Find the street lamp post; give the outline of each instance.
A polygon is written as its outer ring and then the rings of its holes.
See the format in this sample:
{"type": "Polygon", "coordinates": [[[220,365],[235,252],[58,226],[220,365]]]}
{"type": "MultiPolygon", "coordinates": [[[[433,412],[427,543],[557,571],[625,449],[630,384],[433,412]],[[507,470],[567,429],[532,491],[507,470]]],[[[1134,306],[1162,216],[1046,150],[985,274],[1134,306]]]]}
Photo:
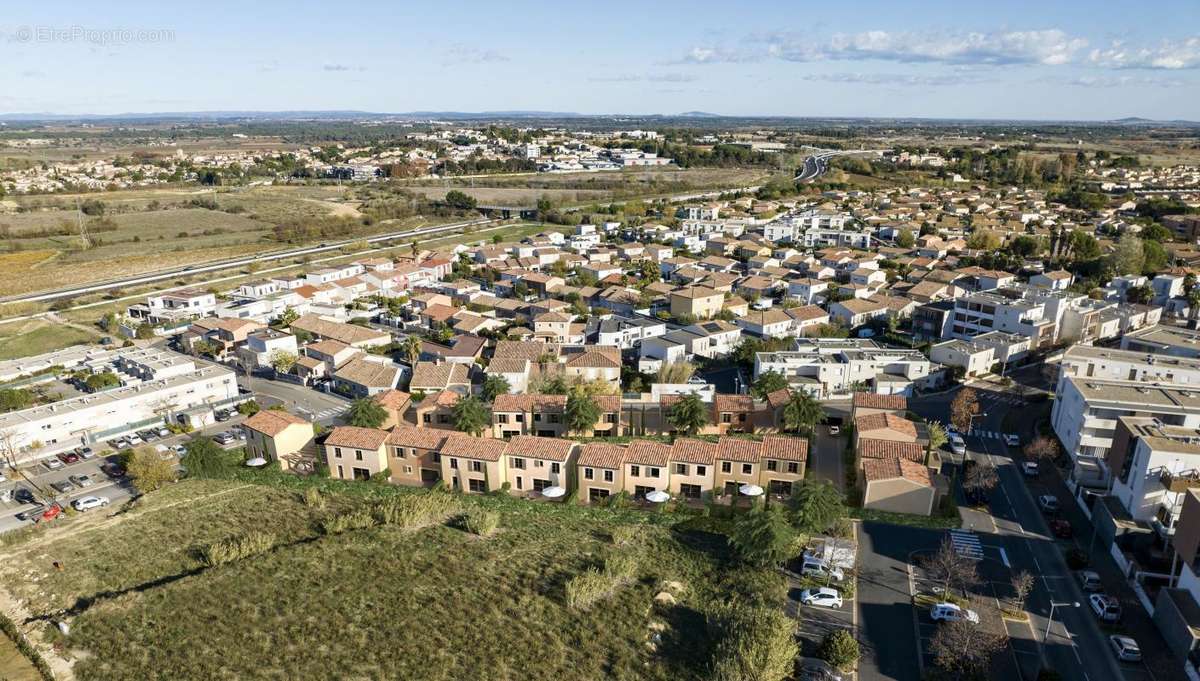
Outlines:
{"type": "Polygon", "coordinates": [[[1072,607],[1076,608],[1080,607],[1080,602],[1057,602],[1051,601],[1051,609],[1045,632],[1043,638],[1043,645],[1047,641],[1050,629],[1053,622],[1055,607],[1072,607]]]}
{"type": "Polygon", "coordinates": [[[981,412],[976,414],[971,415],[968,424],[968,433],[963,433],[964,436],[970,433],[973,428],[973,423],[976,418],[985,417],[988,415],[987,412],[981,412]]]}

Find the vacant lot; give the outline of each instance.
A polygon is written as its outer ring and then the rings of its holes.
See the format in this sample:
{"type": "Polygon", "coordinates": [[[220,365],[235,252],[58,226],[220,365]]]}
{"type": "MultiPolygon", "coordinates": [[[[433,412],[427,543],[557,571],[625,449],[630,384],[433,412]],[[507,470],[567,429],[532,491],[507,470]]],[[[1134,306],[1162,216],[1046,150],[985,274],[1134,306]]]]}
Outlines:
{"type": "Polygon", "coordinates": [[[98,339],[98,334],[88,334],[83,330],[42,320],[31,320],[0,325],[0,360],[6,360],[38,354],[75,345],[91,342],[98,339]]]}
{"type": "Polygon", "coordinates": [[[671,517],[492,498],[456,497],[463,509],[488,507],[500,514],[499,529],[485,538],[462,530],[455,519],[409,530],[395,523],[325,535],[319,524],[375,503],[368,495],[410,498],[428,493],[359,483],[353,490],[331,481],[318,501],[276,486],[198,480],[175,484],[115,516],[99,512],[68,520],[7,549],[0,579],[34,616],[70,619],[73,633],[62,644],[79,679],[259,679],[318,678],[371,679],[705,679],[710,655],[702,611],[737,585],[761,580],[763,573],[730,569],[723,540],[715,535],[671,529],[671,517]],[[573,609],[564,602],[567,581],[618,553],[638,556],[635,578],[589,609],[573,609]],[[206,568],[197,549],[210,542],[255,529],[273,533],[274,549],[237,561],[206,568]],[[655,604],[655,596],[666,588],[677,595],[676,605],[655,604]],[[609,533],[626,527],[619,546],[609,533]]]}

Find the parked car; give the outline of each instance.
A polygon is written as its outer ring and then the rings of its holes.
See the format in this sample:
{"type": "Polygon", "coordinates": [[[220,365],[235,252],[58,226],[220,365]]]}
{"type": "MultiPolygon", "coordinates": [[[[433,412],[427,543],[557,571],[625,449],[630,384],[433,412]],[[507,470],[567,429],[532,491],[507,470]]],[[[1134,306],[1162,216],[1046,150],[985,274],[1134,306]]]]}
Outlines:
{"type": "Polygon", "coordinates": [[[20,503],[35,503],[35,497],[30,489],[23,487],[16,487],[13,491],[13,496],[16,501],[20,503]]]}
{"type": "Polygon", "coordinates": [[[65,464],[59,458],[51,458],[43,460],[42,465],[48,470],[55,471],[63,468],[65,464]]]}
{"type": "Polygon", "coordinates": [[[230,412],[226,410],[219,410],[214,413],[214,417],[216,421],[221,422],[228,421],[232,416],[230,412]]]}
{"type": "Polygon", "coordinates": [[[111,479],[117,479],[125,476],[125,469],[117,463],[107,462],[101,466],[101,470],[105,475],[111,479]]]}
{"type": "Polygon", "coordinates": [[[46,509],[46,505],[38,503],[31,507],[20,512],[16,515],[16,519],[22,521],[31,520],[41,515],[46,509]]]}
{"type": "Polygon", "coordinates": [[[1073,529],[1069,522],[1063,519],[1051,519],[1049,523],[1050,528],[1055,537],[1063,539],[1070,539],[1073,535],[1073,529]]]}
{"type": "Polygon", "coordinates": [[[1097,572],[1090,570],[1083,570],[1078,573],[1079,580],[1081,588],[1087,592],[1101,592],[1103,588],[1100,576],[1097,572]]]}
{"type": "Polygon", "coordinates": [[[1037,462],[1026,461],[1021,464],[1022,473],[1027,477],[1038,477],[1040,472],[1039,465],[1037,462]]]}
{"type": "Polygon", "coordinates": [[[236,438],[230,432],[222,432],[214,436],[212,440],[221,445],[228,445],[234,442],[236,438]]]}
{"type": "Polygon", "coordinates": [[[157,430],[145,430],[139,432],[138,435],[144,442],[151,442],[158,439],[157,430]]]}
{"type": "Polygon", "coordinates": [[[129,435],[125,437],[125,441],[127,442],[129,447],[135,447],[143,443],[142,438],[138,434],[134,433],[129,435]]]}
{"type": "Polygon", "coordinates": [[[158,437],[163,438],[169,437],[171,435],[171,431],[167,428],[160,428],[157,432],[158,437]]]}
{"type": "Polygon", "coordinates": [[[35,518],[35,522],[39,522],[43,520],[51,520],[59,516],[63,509],[59,504],[55,503],[42,511],[41,515],[35,518]]]}
{"type": "Polygon", "coordinates": [[[835,589],[827,587],[820,587],[822,588],[808,589],[803,590],[800,595],[800,602],[805,605],[810,605],[834,608],[840,608],[843,604],[843,600],[839,592],[835,589]]]}
{"type": "Polygon", "coordinates": [[[966,454],[966,449],[965,442],[962,437],[957,434],[951,434],[949,437],[949,443],[951,451],[955,454],[960,456],[966,454]]]}
{"type": "Polygon", "coordinates": [[[949,622],[960,621],[966,621],[974,624],[978,624],[980,620],[978,615],[975,611],[968,609],[964,609],[955,604],[947,602],[942,602],[934,605],[931,609],[930,616],[935,621],[945,621],[949,622]]]}
{"type": "Polygon", "coordinates": [[[77,511],[84,511],[109,505],[110,501],[107,497],[99,496],[86,496],[72,501],[72,507],[77,511]]]}
{"type": "Polygon", "coordinates": [[[1020,439],[1016,434],[1006,433],[1003,437],[1005,444],[1010,447],[1016,447],[1020,446],[1020,439]]]}
{"type": "Polygon", "coordinates": [[[1134,662],[1140,662],[1142,659],[1140,648],[1135,640],[1131,637],[1120,635],[1112,635],[1108,637],[1109,644],[1119,661],[1134,662]]]}
{"type": "Polygon", "coordinates": [[[831,578],[836,581],[842,581],[844,578],[844,573],[842,569],[815,558],[809,557],[804,557],[801,569],[801,575],[821,579],[831,578]]]}
{"type": "Polygon", "coordinates": [[[819,658],[805,657],[800,657],[797,661],[797,668],[799,681],[842,681],[843,677],[835,672],[837,671],[827,662],[819,658]]]}
{"type": "Polygon", "coordinates": [[[831,425],[827,428],[830,435],[840,435],[840,427],[836,425],[831,425]]]}
{"type": "Polygon", "coordinates": [[[1038,505],[1043,512],[1049,514],[1057,514],[1061,509],[1058,499],[1053,495],[1046,494],[1038,496],[1038,505]]]}
{"type": "Polygon", "coordinates": [[[71,475],[68,480],[79,488],[85,488],[93,485],[94,481],[90,475],[87,474],[71,475]]]}
{"type": "Polygon", "coordinates": [[[1089,605],[1093,611],[1102,621],[1111,623],[1119,621],[1122,613],[1120,605],[1115,598],[1107,596],[1101,593],[1094,593],[1088,596],[1089,605]]]}
{"type": "Polygon", "coordinates": [[[57,458],[65,464],[72,464],[76,463],[80,460],[79,456],[72,451],[57,453],[57,458]]]}
{"type": "Polygon", "coordinates": [[[171,447],[177,457],[182,458],[187,452],[186,446],[182,444],[178,444],[171,447]]]}
{"type": "Polygon", "coordinates": [[[51,483],[50,485],[53,489],[61,494],[65,494],[74,490],[75,486],[68,480],[62,480],[51,483]]]}
{"type": "Polygon", "coordinates": [[[75,451],[81,459],[88,460],[94,458],[95,452],[93,448],[89,446],[84,446],[76,449],[75,451]]]}

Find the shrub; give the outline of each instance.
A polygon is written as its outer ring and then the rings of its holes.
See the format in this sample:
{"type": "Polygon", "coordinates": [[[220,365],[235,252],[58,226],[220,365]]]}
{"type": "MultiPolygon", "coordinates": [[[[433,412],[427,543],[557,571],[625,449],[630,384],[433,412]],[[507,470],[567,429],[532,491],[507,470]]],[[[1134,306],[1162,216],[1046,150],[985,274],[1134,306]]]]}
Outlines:
{"type": "Polygon", "coordinates": [[[302,500],[305,505],[317,509],[324,509],[326,505],[326,500],[318,488],[313,487],[309,487],[305,489],[302,500]]]}
{"type": "Polygon", "coordinates": [[[435,523],[443,522],[461,509],[460,501],[452,495],[439,491],[431,491],[427,493],[393,497],[377,505],[373,512],[374,517],[380,524],[395,525],[405,528],[416,528],[435,523]]]}
{"type": "Polygon", "coordinates": [[[376,522],[375,517],[370,511],[364,509],[341,514],[328,519],[321,524],[321,532],[327,535],[339,534],[347,531],[366,528],[374,526],[376,522]]]}
{"type": "Polygon", "coordinates": [[[638,527],[630,525],[622,525],[613,527],[609,531],[609,535],[611,540],[614,545],[626,545],[634,543],[639,538],[638,527]]]}
{"type": "Polygon", "coordinates": [[[200,550],[201,562],[209,568],[239,560],[271,550],[277,541],[274,534],[252,531],[242,535],[232,536],[203,546],[200,550]]]}
{"type": "Polygon", "coordinates": [[[499,514],[494,511],[483,509],[470,509],[463,517],[463,526],[467,531],[480,536],[487,536],[496,530],[499,524],[499,514]]]}
{"type": "Polygon", "coordinates": [[[592,568],[570,579],[565,586],[566,600],[568,607],[578,610],[586,610],[596,603],[609,597],[622,587],[635,579],[639,568],[639,555],[632,552],[613,553],[606,561],[603,569],[592,568]]]}
{"type": "Polygon", "coordinates": [[[826,635],[820,646],[818,653],[819,657],[834,667],[843,672],[851,670],[857,662],[860,656],[859,644],[851,634],[845,629],[838,629],[826,635]]]}
{"type": "Polygon", "coordinates": [[[713,649],[712,680],[717,681],[743,681],[748,678],[763,681],[781,681],[793,671],[795,658],[799,651],[794,638],[792,620],[777,607],[749,607],[742,605],[719,607],[709,614],[709,627],[717,642],[713,649]]]}

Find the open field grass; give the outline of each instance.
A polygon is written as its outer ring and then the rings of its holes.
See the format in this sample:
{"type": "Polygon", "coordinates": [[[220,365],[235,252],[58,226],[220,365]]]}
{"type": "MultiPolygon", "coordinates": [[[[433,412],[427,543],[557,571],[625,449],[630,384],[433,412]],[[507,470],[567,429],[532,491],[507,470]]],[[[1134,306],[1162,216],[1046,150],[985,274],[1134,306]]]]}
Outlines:
{"type": "Polygon", "coordinates": [[[20,652],[14,642],[4,635],[0,635],[0,677],[6,681],[41,681],[42,677],[35,667],[20,652]]]}
{"type": "Polygon", "coordinates": [[[7,548],[0,579],[33,617],[69,618],[73,632],[64,640],[37,623],[30,627],[61,644],[79,679],[271,679],[294,678],[394,679],[707,679],[711,652],[703,612],[737,586],[772,576],[730,565],[722,537],[672,526],[676,516],[536,503],[506,498],[452,496],[452,504],[462,509],[485,507],[500,513],[499,529],[484,538],[462,530],[456,519],[407,529],[399,522],[325,535],[317,528],[328,519],[368,508],[382,497],[411,501],[430,492],[325,480],[319,504],[305,498],[300,481],[284,486],[196,480],[171,485],[114,514],[97,512],[71,518],[7,548]],[[568,607],[565,593],[569,580],[619,554],[637,558],[633,578],[591,609],[568,607]],[[275,547],[257,555],[208,568],[198,549],[205,544],[252,530],[272,532],[275,547]],[[677,605],[658,604],[653,599],[663,589],[675,594],[677,605]],[[651,645],[650,636],[661,626],[661,640],[651,645]]]}
{"type": "Polygon", "coordinates": [[[98,335],[89,334],[80,329],[43,320],[30,320],[22,322],[0,326],[0,360],[6,360],[43,353],[97,340],[98,335]]]}

